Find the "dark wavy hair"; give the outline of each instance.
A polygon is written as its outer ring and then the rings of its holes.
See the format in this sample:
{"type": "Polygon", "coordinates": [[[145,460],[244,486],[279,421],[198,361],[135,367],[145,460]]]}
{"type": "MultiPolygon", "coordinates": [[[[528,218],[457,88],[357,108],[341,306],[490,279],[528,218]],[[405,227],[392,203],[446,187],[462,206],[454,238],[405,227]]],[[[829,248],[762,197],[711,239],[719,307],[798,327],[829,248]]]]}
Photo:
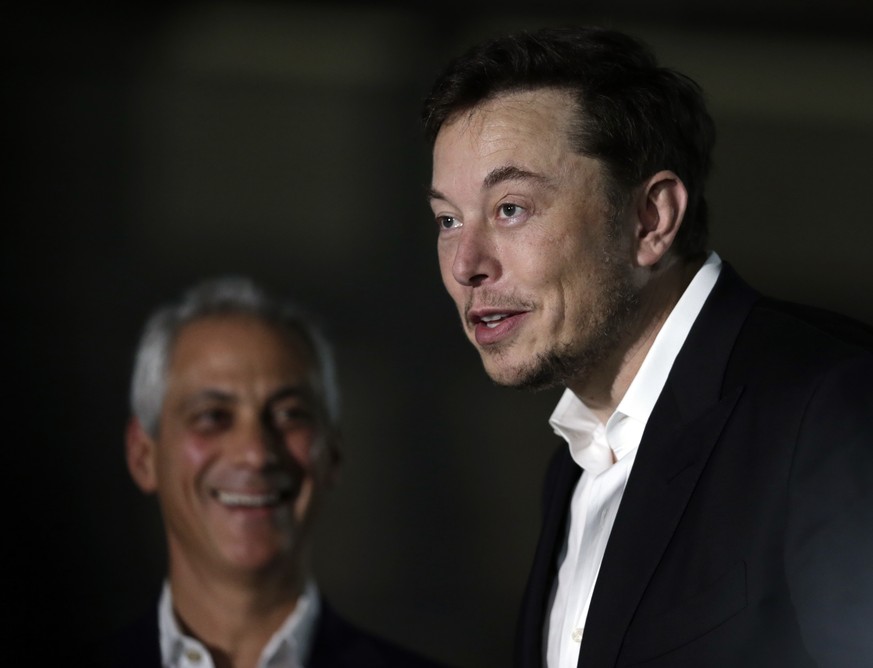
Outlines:
{"type": "Polygon", "coordinates": [[[442,125],[455,116],[501,94],[549,87],[567,90],[578,105],[577,123],[571,129],[573,144],[581,154],[600,160],[605,168],[609,202],[616,212],[624,205],[633,189],[662,168],[675,172],[685,184],[689,197],[685,218],[673,246],[678,255],[688,258],[702,254],[707,242],[707,207],[704,195],[705,182],[711,167],[711,154],[715,140],[715,130],[699,85],[687,76],[659,65],[647,44],[618,31],[587,26],[583,28],[549,28],[506,35],[478,44],[453,60],[437,78],[422,108],[422,119],[427,139],[432,146],[442,125]]]}

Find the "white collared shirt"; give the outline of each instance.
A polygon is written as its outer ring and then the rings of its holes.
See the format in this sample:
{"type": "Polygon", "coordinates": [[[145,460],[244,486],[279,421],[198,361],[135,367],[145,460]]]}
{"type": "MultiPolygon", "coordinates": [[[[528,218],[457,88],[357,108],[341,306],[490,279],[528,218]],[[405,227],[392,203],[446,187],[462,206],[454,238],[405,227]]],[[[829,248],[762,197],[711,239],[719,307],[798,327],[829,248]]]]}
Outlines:
{"type": "Polygon", "coordinates": [[[604,425],[570,389],[565,390],[549,420],[553,430],[567,441],[572,459],[584,470],[572,494],[566,538],[559,558],[558,577],[553,585],[551,606],[544,628],[546,664],[549,668],[576,668],[591,598],[606,546],[646,423],[663,388],[673,363],[719,274],[722,262],[716,253],[712,253],[690,283],[664,323],[620,403],[604,425]]]}
{"type": "MultiPolygon", "coordinates": [[[[309,654],[321,605],[318,589],[313,581],[309,580],[305,585],[293,611],[273,635],[262,651],[257,668],[304,668],[309,654]]],[[[159,602],[158,609],[159,637],[163,668],[214,668],[214,663],[208,650],[200,641],[183,633],[173,612],[172,596],[169,583],[165,581],[159,602]]]]}

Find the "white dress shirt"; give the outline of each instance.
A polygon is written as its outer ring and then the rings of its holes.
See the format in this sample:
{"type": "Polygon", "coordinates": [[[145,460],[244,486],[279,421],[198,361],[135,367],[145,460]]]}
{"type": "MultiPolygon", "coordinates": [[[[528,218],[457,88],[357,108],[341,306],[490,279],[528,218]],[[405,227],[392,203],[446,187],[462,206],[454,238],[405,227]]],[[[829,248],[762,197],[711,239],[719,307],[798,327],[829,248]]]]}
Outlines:
{"type": "Polygon", "coordinates": [[[554,431],[567,441],[573,461],[584,469],[572,495],[567,531],[559,559],[559,571],[552,591],[550,611],[544,626],[545,658],[547,668],[576,668],[589,606],[606,546],[646,423],[662,390],[673,363],[719,274],[722,262],[716,253],[711,253],[668,316],[620,403],[604,425],[570,389],[565,390],[549,421],[554,431]]]}
{"type": "MultiPolygon", "coordinates": [[[[262,651],[257,668],[303,668],[308,657],[321,605],[318,591],[314,582],[310,580],[306,583],[294,609],[282,625],[273,635],[262,651]]],[[[181,631],[173,610],[172,596],[169,583],[165,581],[158,607],[159,637],[163,668],[214,668],[214,663],[209,652],[201,642],[181,631]]]]}

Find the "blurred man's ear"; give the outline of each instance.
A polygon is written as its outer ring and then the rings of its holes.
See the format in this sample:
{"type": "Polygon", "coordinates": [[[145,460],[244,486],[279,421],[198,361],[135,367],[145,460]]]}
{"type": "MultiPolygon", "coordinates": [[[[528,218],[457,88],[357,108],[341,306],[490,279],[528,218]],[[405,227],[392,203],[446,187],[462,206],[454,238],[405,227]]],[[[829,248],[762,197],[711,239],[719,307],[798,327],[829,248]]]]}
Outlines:
{"type": "Polygon", "coordinates": [[[341,470],[343,437],[341,431],[337,428],[332,428],[327,444],[327,461],[326,465],[327,469],[326,478],[328,487],[334,487],[339,481],[341,470]]]}
{"type": "Polygon", "coordinates": [[[156,445],[154,441],[147,433],[138,419],[134,417],[129,420],[126,431],[126,458],[128,469],[134,481],[143,492],[152,493],[157,489],[157,477],[155,471],[155,451],[156,445]]]}

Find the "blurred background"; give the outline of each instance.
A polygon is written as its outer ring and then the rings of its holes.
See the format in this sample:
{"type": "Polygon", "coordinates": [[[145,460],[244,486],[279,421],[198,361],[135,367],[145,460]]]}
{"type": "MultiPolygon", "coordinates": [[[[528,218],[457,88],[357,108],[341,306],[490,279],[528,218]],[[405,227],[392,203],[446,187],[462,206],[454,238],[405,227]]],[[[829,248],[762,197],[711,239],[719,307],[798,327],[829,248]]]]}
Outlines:
{"type": "Polygon", "coordinates": [[[159,3],[101,12],[65,8],[4,10],[5,208],[2,254],[8,468],[4,576],[7,607],[19,621],[4,630],[12,647],[34,659],[61,645],[98,636],[150,606],[164,572],[163,537],[156,505],[130,483],[122,456],[131,355],[146,314],[197,280],[225,273],[247,274],[320,313],[338,347],[346,442],[344,477],[322,516],[316,555],[320,586],[336,607],[360,625],[457,666],[508,666],[516,613],[537,534],[541,477],[557,442],[546,423],[559,392],[525,394],[492,386],[463,336],[437,273],[434,227],[425,198],[431,160],[417,124],[420,102],[447,59],[477,39],[513,28],[589,22],[624,29],[651,43],[663,62],[695,77],[705,88],[719,131],[710,196],[713,246],[757,287],[777,296],[823,305],[873,323],[870,194],[873,177],[873,6],[868,0],[732,0],[728,2],[518,2],[508,1],[435,4],[430,10],[410,9],[406,3],[276,2],[159,3]]]}

